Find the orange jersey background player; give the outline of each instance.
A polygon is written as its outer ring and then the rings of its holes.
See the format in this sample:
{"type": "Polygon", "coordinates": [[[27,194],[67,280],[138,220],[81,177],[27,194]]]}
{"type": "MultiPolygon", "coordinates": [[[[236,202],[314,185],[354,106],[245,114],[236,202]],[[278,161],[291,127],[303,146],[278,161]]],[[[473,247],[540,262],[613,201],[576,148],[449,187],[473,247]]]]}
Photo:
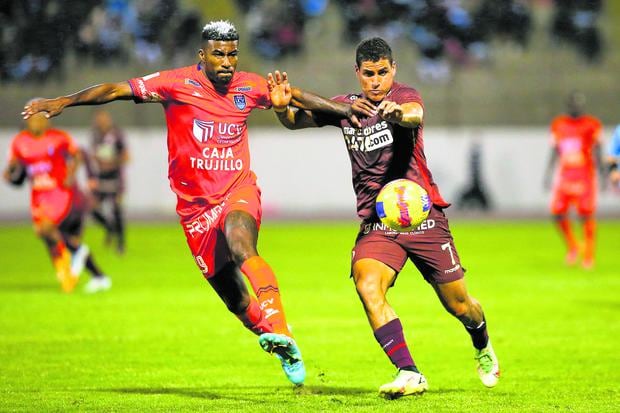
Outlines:
{"type": "Polygon", "coordinates": [[[91,293],[109,289],[111,285],[110,279],[101,272],[94,262],[87,246],[81,243],[83,216],[85,208],[84,198],[77,185],[75,174],[79,161],[79,148],[70,136],[65,132],[51,127],[49,120],[42,114],[38,114],[26,120],[24,129],[15,136],[10,145],[8,166],[4,174],[5,179],[14,184],[21,184],[27,177],[31,185],[31,213],[36,233],[46,245],[63,291],[70,292],[77,286],[79,273],[86,266],[93,276],[86,286],[86,291],[91,293]]]}
{"type": "Polygon", "coordinates": [[[553,185],[550,209],[567,247],[566,262],[571,265],[575,264],[582,252],[582,264],[584,268],[591,268],[594,264],[595,228],[594,214],[596,210],[597,192],[597,170],[602,166],[601,155],[601,137],[603,129],[601,122],[595,117],[584,113],[585,97],[581,92],[572,92],[567,100],[567,113],[556,117],[551,124],[552,150],[545,180],[549,187],[551,172],[556,169],[553,185]],[[583,223],[584,242],[578,241],[573,232],[567,215],[571,207],[575,208],[583,223]]]}

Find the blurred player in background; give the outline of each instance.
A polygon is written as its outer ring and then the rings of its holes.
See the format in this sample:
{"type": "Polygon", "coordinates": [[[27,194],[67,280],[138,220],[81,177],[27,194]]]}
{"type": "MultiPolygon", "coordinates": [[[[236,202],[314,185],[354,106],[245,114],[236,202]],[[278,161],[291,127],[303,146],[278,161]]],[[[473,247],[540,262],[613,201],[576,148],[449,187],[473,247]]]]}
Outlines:
{"type": "Polygon", "coordinates": [[[618,165],[620,162],[620,125],[618,125],[615,130],[610,144],[608,157],[609,177],[613,189],[620,192],[620,170],[618,169],[618,165]]]}
{"type": "Polygon", "coordinates": [[[171,187],[177,196],[177,210],[189,247],[200,270],[231,312],[235,314],[249,330],[259,335],[259,343],[265,351],[276,354],[288,379],[295,384],[301,384],[305,377],[305,368],[300,353],[286,321],[276,278],[270,266],[258,255],[257,241],[261,218],[260,191],[256,183],[256,175],[251,171],[246,119],[253,108],[268,109],[271,103],[266,80],[256,74],[236,71],[238,59],[238,34],[234,26],[225,20],[206,24],[202,33],[202,48],[198,51],[199,63],[178,69],[159,72],[122,82],[96,85],[71,95],[37,102],[26,106],[23,113],[25,119],[43,110],[48,117],[57,115],[67,106],[102,104],[116,100],[133,100],[138,103],[155,102],[163,104],[168,130],[169,178],[171,187]],[[240,272],[246,275],[256,294],[256,299],[250,295],[240,272]]]}
{"type": "Polygon", "coordinates": [[[575,91],[570,94],[567,100],[567,113],[558,116],[551,122],[551,153],[545,176],[545,187],[550,188],[552,173],[558,163],[553,188],[550,209],[560,233],[566,244],[567,250],[565,260],[568,265],[575,265],[581,256],[582,268],[590,269],[594,266],[595,250],[595,232],[596,228],[595,215],[597,196],[597,168],[602,172],[603,167],[601,149],[602,124],[596,117],[584,113],[585,97],[583,93],[575,91]],[[578,240],[572,229],[568,214],[571,206],[575,207],[583,226],[583,243],[578,240]]]}
{"type": "Polygon", "coordinates": [[[379,387],[380,394],[388,398],[422,393],[428,389],[427,381],[417,368],[406,343],[401,321],[386,299],[387,292],[394,284],[399,273],[409,257],[435,290],[446,310],[459,319],[472,339],[479,377],[486,387],[496,386],[499,376],[499,364],[490,342],[484,315],[480,304],[468,294],[464,280],[464,274],[443,209],[449,206],[442,198],[427,166],[423,148],[423,102],[417,91],[409,86],[394,82],[396,67],[390,46],[381,38],[371,38],[360,43],[356,52],[356,73],[362,92],[338,96],[329,101],[290,86],[286,74],[268,74],[272,103],[281,123],[291,129],[297,129],[330,125],[341,128],[351,161],[353,184],[357,197],[358,215],[362,220],[353,251],[351,274],[376,340],[398,371],[394,380],[379,387]],[[397,178],[411,179],[426,189],[433,204],[429,217],[415,230],[409,233],[397,233],[381,224],[375,210],[375,200],[383,185],[397,178]],[[350,117],[349,111],[368,117],[350,117]],[[307,109],[302,110],[288,103],[307,109]]]}
{"type": "Polygon", "coordinates": [[[111,287],[111,281],[95,263],[88,247],[81,242],[85,204],[85,199],[78,187],[75,174],[79,161],[79,148],[66,132],[51,127],[50,122],[43,114],[35,114],[25,121],[25,129],[15,136],[10,145],[9,154],[9,162],[4,174],[6,180],[17,185],[21,184],[27,176],[31,184],[31,211],[35,231],[47,247],[63,291],[69,292],[73,291],[78,282],[80,273],[85,266],[93,276],[85,286],[85,291],[91,293],[107,290],[111,287]]]}
{"type": "Polygon", "coordinates": [[[123,254],[125,247],[125,230],[122,206],[122,200],[124,189],[124,167],[128,160],[128,152],[123,132],[114,123],[108,111],[98,110],[95,114],[93,120],[93,130],[91,144],[87,154],[86,162],[88,173],[88,184],[93,197],[93,203],[92,214],[95,220],[106,229],[106,245],[115,240],[117,252],[123,254]],[[105,204],[110,204],[111,213],[106,218],[105,204]]]}

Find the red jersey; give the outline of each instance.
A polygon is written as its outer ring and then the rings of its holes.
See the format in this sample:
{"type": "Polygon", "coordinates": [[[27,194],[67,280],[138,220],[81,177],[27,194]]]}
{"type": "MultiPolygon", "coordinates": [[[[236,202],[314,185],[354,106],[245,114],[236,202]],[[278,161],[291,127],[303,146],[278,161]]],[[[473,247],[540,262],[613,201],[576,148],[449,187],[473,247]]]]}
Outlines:
{"type": "Polygon", "coordinates": [[[247,117],[254,108],[269,109],[271,104],[266,80],[257,74],[242,72],[235,72],[226,94],[218,93],[199,65],[195,65],[177,69],[159,72],[129,80],[136,102],[161,102],[164,108],[168,132],[167,138],[170,186],[179,198],[191,202],[204,202],[214,205],[222,202],[231,189],[247,184],[256,185],[256,176],[250,169],[250,160],[247,127],[247,117]]]}
{"type": "MultiPolygon", "coordinates": [[[[382,119],[378,114],[372,117],[362,119],[362,128],[355,128],[347,118],[341,118],[318,112],[313,112],[313,117],[318,126],[331,125],[341,128],[351,161],[353,185],[357,200],[358,216],[364,220],[377,219],[375,208],[376,197],[383,186],[394,179],[406,178],[416,182],[426,190],[433,204],[444,209],[450,205],[443,199],[428,167],[424,151],[423,124],[413,128],[406,128],[382,119]]],[[[416,102],[423,106],[423,102],[417,90],[407,85],[395,82],[384,100],[402,104],[410,102],[416,102]]],[[[357,94],[348,94],[331,98],[335,101],[349,104],[363,95],[357,94]]]]}
{"type": "Polygon", "coordinates": [[[16,135],[9,148],[9,159],[19,161],[26,169],[28,178],[31,183],[31,207],[36,221],[42,217],[38,210],[45,207],[46,217],[57,223],[68,210],[75,194],[76,187],[65,188],[64,183],[67,173],[67,158],[78,153],[78,147],[68,134],[63,131],[51,128],[44,132],[41,136],[37,137],[25,130],[16,135]]]}
{"type": "Polygon", "coordinates": [[[593,180],[596,175],[596,171],[593,150],[596,144],[600,143],[600,138],[602,130],[602,124],[597,118],[587,115],[580,116],[576,118],[565,115],[561,115],[554,119],[551,125],[551,131],[553,140],[552,144],[558,152],[559,156],[559,172],[558,174],[559,182],[566,181],[593,180]]]}

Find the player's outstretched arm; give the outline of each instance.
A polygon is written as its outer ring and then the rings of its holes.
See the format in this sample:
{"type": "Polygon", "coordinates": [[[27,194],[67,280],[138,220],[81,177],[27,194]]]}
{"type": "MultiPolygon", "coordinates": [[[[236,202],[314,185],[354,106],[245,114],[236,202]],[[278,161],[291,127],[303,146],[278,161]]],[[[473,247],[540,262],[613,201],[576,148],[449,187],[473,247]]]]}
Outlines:
{"type": "Polygon", "coordinates": [[[98,105],[107,103],[116,100],[129,100],[133,98],[133,93],[128,81],[114,83],[106,83],[93,86],[73,94],[52,99],[42,99],[34,101],[26,105],[22,113],[23,118],[26,119],[35,114],[41,112],[46,112],[45,117],[50,118],[56,116],[62,112],[66,107],[84,105],[98,105]]]}
{"type": "Polygon", "coordinates": [[[358,116],[373,116],[376,112],[373,106],[368,102],[357,105],[351,105],[330,100],[310,92],[294,87],[289,84],[287,73],[276,71],[273,73],[269,73],[267,77],[270,94],[274,110],[277,114],[280,121],[283,125],[290,129],[298,129],[318,126],[312,117],[312,112],[321,112],[344,118],[349,118],[355,126],[361,126],[358,116]]]}

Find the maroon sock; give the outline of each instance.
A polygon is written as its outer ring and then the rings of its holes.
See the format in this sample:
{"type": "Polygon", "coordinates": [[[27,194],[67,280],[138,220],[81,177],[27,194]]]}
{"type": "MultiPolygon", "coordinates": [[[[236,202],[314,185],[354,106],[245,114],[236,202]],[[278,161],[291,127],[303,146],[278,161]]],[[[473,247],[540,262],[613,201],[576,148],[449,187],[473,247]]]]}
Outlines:
{"type": "Polygon", "coordinates": [[[489,339],[486,322],[484,319],[481,324],[475,328],[471,328],[465,325],[466,331],[470,334],[472,341],[473,345],[476,349],[480,350],[486,347],[488,343],[489,339]]]}
{"type": "Polygon", "coordinates": [[[405,340],[402,327],[400,320],[396,318],[374,331],[374,336],[386,354],[394,365],[401,370],[403,368],[416,367],[405,340]]]}

